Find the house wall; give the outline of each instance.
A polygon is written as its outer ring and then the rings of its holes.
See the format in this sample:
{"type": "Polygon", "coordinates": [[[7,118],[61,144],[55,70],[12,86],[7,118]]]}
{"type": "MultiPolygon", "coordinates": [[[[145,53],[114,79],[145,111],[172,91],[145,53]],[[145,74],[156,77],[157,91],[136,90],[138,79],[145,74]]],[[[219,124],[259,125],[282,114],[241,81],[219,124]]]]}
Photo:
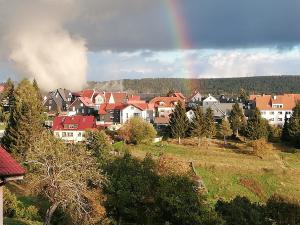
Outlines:
{"type": "Polygon", "coordinates": [[[121,111],[121,124],[123,124],[128,120],[133,117],[134,117],[134,116],[143,118],[145,121],[147,117],[147,112],[145,111],[143,111],[133,106],[129,106],[125,108],[121,111]]]}
{"type": "Polygon", "coordinates": [[[289,119],[292,113],[292,110],[261,110],[261,116],[269,121],[270,124],[275,125],[284,125],[285,117],[286,114],[289,119]]]}
{"type": "Polygon", "coordinates": [[[95,98],[95,103],[96,105],[100,105],[100,104],[104,103],[104,97],[102,95],[98,94],[95,98]]]}
{"type": "Polygon", "coordinates": [[[61,130],[57,131],[54,131],[54,136],[63,140],[66,142],[80,142],[85,140],[84,135],[85,131],[71,130],[61,130]]]}
{"type": "Polygon", "coordinates": [[[167,117],[173,112],[174,108],[175,107],[165,107],[159,106],[157,109],[158,117],[167,117]]]}
{"type": "Polygon", "coordinates": [[[86,106],[78,99],[77,98],[69,108],[70,114],[73,115],[93,115],[94,113],[94,109],[86,106]]]}

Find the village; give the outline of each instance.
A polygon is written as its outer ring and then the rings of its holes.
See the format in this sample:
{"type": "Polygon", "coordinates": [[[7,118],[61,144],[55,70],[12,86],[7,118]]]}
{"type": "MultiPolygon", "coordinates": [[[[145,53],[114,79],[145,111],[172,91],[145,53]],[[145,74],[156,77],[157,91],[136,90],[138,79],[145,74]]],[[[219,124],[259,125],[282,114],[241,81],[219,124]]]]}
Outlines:
{"type": "Polygon", "coordinates": [[[214,118],[216,123],[220,123],[222,119],[228,117],[232,109],[233,105],[237,103],[246,117],[252,109],[256,107],[260,110],[262,117],[269,121],[271,125],[283,127],[285,119],[290,117],[293,109],[300,98],[300,94],[264,95],[250,95],[248,100],[242,97],[233,98],[222,95],[217,97],[209,95],[207,96],[203,95],[198,91],[194,91],[189,97],[185,97],[181,92],[172,91],[165,96],[157,96],[147,101],[143,99],[138,95],[129,94],[126,92],[111,92],[97,91],[93,89],[88,89],[77,92],[72,92],[62,88],[49,92],[43,99],[43,105],[48,117],[46,125],[53,130],[55,136],[60,138],[68,142],[79,142],[84,140],[84,132],[88,129],[107,129],[116,131],[132,117],[139,117],[148,122],[153,124],[158,131],[169,125],[170,114],[174,111],[175,107],[179,102],[185,106],[187,117],[191,123],[194,116],[194,110],[199,105],[205,113],[208,108],[212,109],[214,118]]]}

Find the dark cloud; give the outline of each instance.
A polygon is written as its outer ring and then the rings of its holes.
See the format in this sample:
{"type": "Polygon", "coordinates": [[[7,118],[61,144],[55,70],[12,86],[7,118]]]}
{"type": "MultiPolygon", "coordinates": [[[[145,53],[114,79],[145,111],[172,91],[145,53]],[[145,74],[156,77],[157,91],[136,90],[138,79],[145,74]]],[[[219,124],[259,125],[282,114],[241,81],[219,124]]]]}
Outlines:
{"type": "Polygon", "coordinates": [[[73,33],[82,35],[87,41],[89,48],[93,51],[105,49],[111,49],[120,51],[125,50],[147,49],[158,50],[164,50],[177,48],[177,37],[173,32],[173,26],[175,22],[170,16],[170,2],[176,3],[182,14],[182,22],[186,25],[187,33],[191,40],[191,48],[228,48],[243,47],[276,46],[283,48],[299,44],[300,40],[300,31],[299,27],[300,15],[300,0],[294,0],[186,0],[131,0],[115,1],[105,0],[101,1],[91,0],[89,1],[79,1],[81,12],[77,19],[68,25],[73,33]]]}

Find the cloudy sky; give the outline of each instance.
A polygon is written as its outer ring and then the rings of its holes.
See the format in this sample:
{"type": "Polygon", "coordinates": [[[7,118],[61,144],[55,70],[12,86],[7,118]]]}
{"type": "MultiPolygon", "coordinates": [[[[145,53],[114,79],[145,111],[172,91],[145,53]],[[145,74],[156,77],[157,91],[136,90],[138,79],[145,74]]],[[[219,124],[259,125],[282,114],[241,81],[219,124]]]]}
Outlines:
{"type": "MultiPolygon", "coordinates": [[[[76,39],[76,45],[79,51],[85,49],[87,57],[87,66],[83,63],[79,70],[87,69],[87,80],[105,80],[127,78],[160,77],[221,77],[293,74],[300,74],[300,0],[168,0],[62,0],[57,3],[51,4],[58,0],[23,0],[21,5],[19,0],[0,0],[0,35],[6,37],[14,26],[16,31],[29,16],[30,20],[21,29],[29,27],[39,21],[46,26],[52,26],[51,19],[55,21],[55,31],[72,40],[76,39]],[[46,20],[44,15],[49,15],[46,20]]],[[[11,52],[6,46],[13,45],[14,51],[22,41],[7,44],[7,37],[2,39],[0,46],[0,74],[3,80],[8,73],[17,74],[23,72],[14,65],[25,60],[20,56],[24,51],[11,52]]],[[[68,58],[72,58],[72,51],[68,51],[68,58]]],[[[60,50],[58,55],[62,55],[65,51],[60,50]]],[[[81,59],[81,55],[77,54],[76,59],[81,59]]],[[[40,53],[38,58],[45,55],[40,53]]],[[[47,47],[47,41],[43,44],[47,47]]]]}

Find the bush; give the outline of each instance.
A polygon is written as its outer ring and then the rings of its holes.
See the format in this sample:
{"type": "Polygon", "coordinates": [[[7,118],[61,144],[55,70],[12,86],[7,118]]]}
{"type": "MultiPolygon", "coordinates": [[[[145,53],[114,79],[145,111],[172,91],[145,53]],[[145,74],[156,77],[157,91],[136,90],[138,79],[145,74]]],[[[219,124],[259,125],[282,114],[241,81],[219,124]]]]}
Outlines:
{"type": "Polygon", "coordinates": [[[156,136],[156,131],[153,126],[153,125],[145,121],[141,118],[137,117],[134,117],[129,120],[120,128],[119,133],[122,138],[129,143],[135,144],[139,144],[144,143],[144,144],[151,143],[156,136]]]}
{"type": "Polygon", "coordinates": [[[265,157],[270,155],[273,154],[272,149],[272,145],[271,145],[264,139],[260,139],[252,141],[247,144],[251,149],[251,154],[252,154],[260,158],[265,158],[265,157]]]}

